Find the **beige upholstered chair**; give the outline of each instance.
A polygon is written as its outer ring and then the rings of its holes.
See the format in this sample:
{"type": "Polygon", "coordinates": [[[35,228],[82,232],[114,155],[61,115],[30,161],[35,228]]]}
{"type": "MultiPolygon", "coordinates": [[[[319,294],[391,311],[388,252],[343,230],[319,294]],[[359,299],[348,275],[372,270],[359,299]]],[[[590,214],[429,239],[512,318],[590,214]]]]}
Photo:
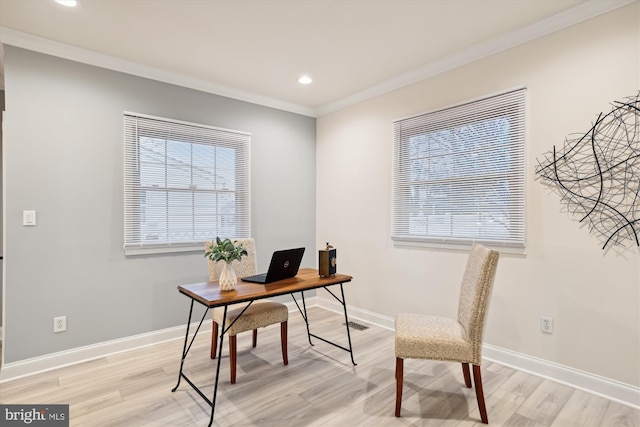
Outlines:
{"type": "MultiPolygon", "coordinates": [[[[256,348],[257,340],[257,329],[273,324],[280,323],[281,327],[281,345],[284,365],[288,365],[287,338],[288,310],[285,304],[267,300],[253,301],[249,308],[238,318],[246,304],[238,304],[228,307],[226,325],[234,324],[228,329],[231,379],[232,384],[236,382],[237,347],[237,333],[253,330],[252,346],[256,348]],[[236,318],[239,319],[233,323],[236,318]]],[[[234,261],[233,266],[239,278],[256,274],[257,266],[255,244],[254,239],[238,239],[238,242],[243,244],[248,253],[241,261],[234,261]]],[[[213,360],[216,356],[219,331],[219,326],[223,323],[224,308],[217,307],[212,310],[213,323],[212,328],[212,336],[210,356],[213,360]]],[[[217,281],[222,268],[222,264],[208,260],[209,270],[209,277],[211,281],[217,281]]],[[[206,242],[205,250],[209,248],[212,242],[206,242]]]]}
{"type": "Polygon", "coordinates": [[[396,386],[396,397],[395,416],[400,417],[402,396],[404,359],[425,359],[458,362],[462,364],[465,386],[471,387],[469,364],[473,364],[473,371],[476,394],[482,422],[488,424],[488,419],[483,394],[480,369],[483,334],[487,311],[499,256],[498,252],[474,243],[468,259],[462,282],[459,298],[457,319],[416,314],[397,314],[395,322],[396,386]]]}

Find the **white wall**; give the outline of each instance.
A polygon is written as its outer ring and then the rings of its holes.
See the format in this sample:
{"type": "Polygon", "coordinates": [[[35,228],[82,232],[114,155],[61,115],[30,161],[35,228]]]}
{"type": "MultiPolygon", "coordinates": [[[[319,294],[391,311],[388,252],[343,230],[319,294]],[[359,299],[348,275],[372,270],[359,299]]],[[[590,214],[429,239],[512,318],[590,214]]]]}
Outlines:
{"type": "Polygon", "coordinates": [[[640,3],[633,4],[565,30],[320,118],[317,127],[317,242],[331,241],[338,249],[339,271],[354,275],[354,280],[346,289],[348,304],[389,317],[404,311],[454,316],[461,276],[468,253],[461,251],[394,247],[390,238],[391,207],[392,121],[521,85],[527,86],[528,121],[527,156],[527,255],[501,254],[485,338],[485,343],[639,387],[640,381],[640,252],[636,246],[625,252],[603,251],[599,241],[590,236],[586,226],[570,219],[558,195],[535,178],[536,160],[571,133],[588,131],[600,111],[608,112],[612,101],[636,94],[640,87],[640,3]],[[555,334],[543,336],[538,323],[541,315],[554,317],[555,334]]]}

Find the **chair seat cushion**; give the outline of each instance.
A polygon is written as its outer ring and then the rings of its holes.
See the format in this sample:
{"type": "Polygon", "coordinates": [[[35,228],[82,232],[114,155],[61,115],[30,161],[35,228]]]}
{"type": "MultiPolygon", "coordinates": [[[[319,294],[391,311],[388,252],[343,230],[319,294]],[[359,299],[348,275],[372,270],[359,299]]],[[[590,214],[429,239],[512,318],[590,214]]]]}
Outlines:
{"type": "Polygon", "coordinates": [[[444,317],[420,315],[420,314],[401,313],[395,317],[395,353],[398,358],[441,360],[480,364],[473,359],[472,344],[467,340],[465,330],[457,320],[444,317]]]}
{"type": "MultiPolygon", "coordinates": [[[[250,306],[239,318],[228,331],[228,335],[236,335],[238,333],[263,327],[273,324],[284,322],[288,320],[288,310],[286,305],[272,301],[255,301],[250,306]]],[[[229,307],[227,312],[226,327],[232,323],[240,314],[247,304],[238,304],[229,307]]],[[[213,319],[218,325],[222,325],[224,310],[221,306],[213,309],[213,319]]]]}

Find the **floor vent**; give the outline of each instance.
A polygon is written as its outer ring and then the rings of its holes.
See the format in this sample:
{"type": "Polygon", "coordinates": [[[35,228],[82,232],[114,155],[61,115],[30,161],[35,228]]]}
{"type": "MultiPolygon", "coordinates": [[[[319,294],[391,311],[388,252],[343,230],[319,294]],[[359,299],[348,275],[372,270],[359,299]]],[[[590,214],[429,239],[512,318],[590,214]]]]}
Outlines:
{"type": "Polygon", "coordinates": [[[365,330],[369,328],[370,327],[351,321],[349,321],[348,324],[349,327],[358,330],[365,330]]]}

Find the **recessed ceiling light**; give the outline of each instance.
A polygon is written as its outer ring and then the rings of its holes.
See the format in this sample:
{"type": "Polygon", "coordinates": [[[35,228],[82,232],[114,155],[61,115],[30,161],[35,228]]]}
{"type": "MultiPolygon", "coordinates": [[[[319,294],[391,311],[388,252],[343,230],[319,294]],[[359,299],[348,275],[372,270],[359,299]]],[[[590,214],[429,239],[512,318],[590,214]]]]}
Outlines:
{"type": "Polygon", "coordinates": [[[312,81],[313,81],[311,77],[307,75],[302,75],[298,80],[299,83],[302,84],[306,85],[312,83],[312,81]]]}
{"type": "Polygon", "coordinates": [[[75,7],[78,5],[78,1],[76,0],[53,0],[57,3],[67,7],[75,7]]]}

